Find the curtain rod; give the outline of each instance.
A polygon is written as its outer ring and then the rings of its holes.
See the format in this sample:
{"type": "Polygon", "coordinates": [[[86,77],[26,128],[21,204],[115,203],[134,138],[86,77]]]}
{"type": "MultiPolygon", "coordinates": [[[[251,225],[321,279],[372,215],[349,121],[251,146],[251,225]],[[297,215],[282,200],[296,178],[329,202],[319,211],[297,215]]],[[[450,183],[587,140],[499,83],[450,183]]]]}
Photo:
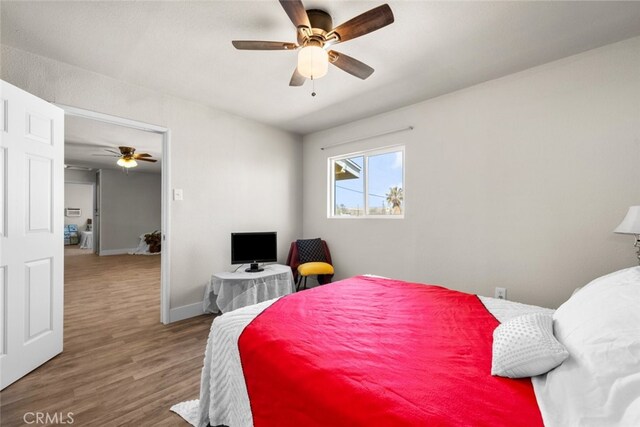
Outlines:
{"type": "Polygon", "coordinates": [[[350,140],[332,145],[326,146],[319,148],[322,150],[335,147],[360,141],[373,138],[387,135],[406,131],[410,131],[414,129],[413,125],[404,128],[396,129],[384,132],[363,137],[350,140]]]}

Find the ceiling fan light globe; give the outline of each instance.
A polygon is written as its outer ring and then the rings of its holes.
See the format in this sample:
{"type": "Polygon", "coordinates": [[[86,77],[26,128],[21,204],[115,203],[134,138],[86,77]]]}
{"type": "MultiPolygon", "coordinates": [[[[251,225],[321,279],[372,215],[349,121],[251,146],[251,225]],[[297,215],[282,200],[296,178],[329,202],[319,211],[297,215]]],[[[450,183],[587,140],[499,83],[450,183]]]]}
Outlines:
{"type": "Polygon", "coordinates": [[[118,165],[125,168],[132,168],[137,166],[137,162],[133,159],[128,159],[120,158],[119,160],[118,158],[117,165],[118,165]]]}
{"type": "Polygon", "coordinates": [[[297,68],[299,73],[305,77],[311,79],[317,79],[326,75],[328,70],[328,53],[322,48],[318,46],[306,46],[299,51],[298,56],[298,63],[297,68]]]}

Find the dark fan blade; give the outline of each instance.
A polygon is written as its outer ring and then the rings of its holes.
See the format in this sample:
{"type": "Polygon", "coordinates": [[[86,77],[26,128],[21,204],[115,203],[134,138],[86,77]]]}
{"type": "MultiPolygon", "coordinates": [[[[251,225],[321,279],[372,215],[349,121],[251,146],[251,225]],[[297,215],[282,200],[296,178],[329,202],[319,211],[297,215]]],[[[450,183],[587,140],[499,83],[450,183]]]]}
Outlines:
{"type": "Polygon", "coordinates": [[[280,3],[292,22],[297,28],[302,26],[310,28],[311,26],[310,22],[302,1],[298,0],[280,0],[280,3]]]}
{"type": "Polygon", "coordinates": [[[105,151],[115,154],[117,154],[119,157],[121,154],[121,153],[114,150],[109,149],[105,149],[105,151]]]}
{"type": "Polygon", "coordinates": [[[335,28],[330,32],[329,37],[333,32],[338,35],[341,42],[356,38],[377,30],[394,22],[394,17],[390,7],[386,3],[360,15],[346,22],[335,28]]]}
{"type": "Polygon", "coordinates": [[[235,40],[231,42],[235,48],[241,50],[293,50],[297,48],[297,44],[285,42],[263,41],[253,41],[239,40],[235,40]]]}
{"type": "Polygon", "coordinates": [[[121,154],[118,153],[116,156],[116,154],[110,155],[112,154],[92,154],[92,156],[103,156],[117,158],[117,157],[121,157],[121,154]]]}
{"type": "Polygon", "coordinates": [[[331,63],[346,72],[363,80],[369,77],[374,71],[374,69],[360,61],[341,53],[334,51],[330,51],[328,52],[331,63]]]}
{"type": "Polygon", "coordinates": [[[156,162],[158,161],[154,159],[142,158],[137,158],[134,160],[139,161],[156,162]]]}
{"type": "Polygon", "coordinates": [[[297,67],[294,71],[289,84],[291,86],[301,86],[305,83],[306,79],[305,77],[298,72],[297,67]]]}
{"type": "Polygon", "coordinates": [[[137,159],[138,158],[147,157],[151,157],[153,156],[147,153],[135,153],[133,157],[137,159]]]}

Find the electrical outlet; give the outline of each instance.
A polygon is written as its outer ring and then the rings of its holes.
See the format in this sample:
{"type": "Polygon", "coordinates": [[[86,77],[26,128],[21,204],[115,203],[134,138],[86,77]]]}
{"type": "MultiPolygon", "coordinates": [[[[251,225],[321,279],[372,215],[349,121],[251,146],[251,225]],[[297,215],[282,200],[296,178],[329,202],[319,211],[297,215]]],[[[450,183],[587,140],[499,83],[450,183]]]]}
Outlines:
{"type": "Polygon", "coordinates": [[[507,290],[506,288],[496,287],[495,290],[495,298],[499,299],[503,299],[506,300],[507,298],[507,290]]]}
{"type": "Polygon", "coordinates": [[[183,200],[183,190],[181,189],[173,189],[173,198],[175,201],[179,201],[183,200]]]}

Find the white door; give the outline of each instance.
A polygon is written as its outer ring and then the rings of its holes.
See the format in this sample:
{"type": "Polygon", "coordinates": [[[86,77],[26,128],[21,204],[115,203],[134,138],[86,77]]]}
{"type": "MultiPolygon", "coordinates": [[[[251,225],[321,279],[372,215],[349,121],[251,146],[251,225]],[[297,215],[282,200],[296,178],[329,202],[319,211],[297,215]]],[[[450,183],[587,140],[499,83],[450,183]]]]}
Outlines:
{"type": "Polygon", "coordinates": [[[0,327],[0,390],[4,388],[61,352],[63,345],[63,261],[64,111],[0,79],[0,327]]]}

